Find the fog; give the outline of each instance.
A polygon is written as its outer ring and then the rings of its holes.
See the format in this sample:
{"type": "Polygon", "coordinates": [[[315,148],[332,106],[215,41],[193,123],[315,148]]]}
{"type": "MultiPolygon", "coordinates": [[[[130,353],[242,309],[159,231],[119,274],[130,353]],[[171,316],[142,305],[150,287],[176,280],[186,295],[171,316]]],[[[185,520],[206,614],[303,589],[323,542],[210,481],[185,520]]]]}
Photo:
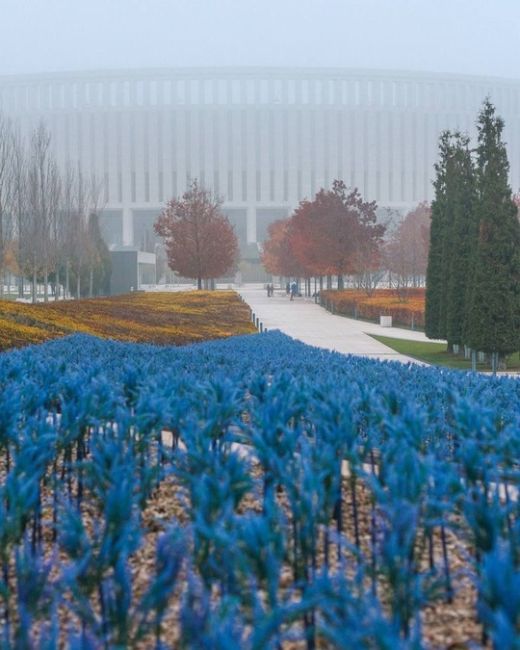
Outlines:
{"type": "Polygon", "coordinates": [[[258,65],[267,66],[327,66],[415,70],[461,73],[519,78],[518,35],[520,31],[520,0],[261,0],[0,0],[0,74],[107,68],[258,65]]]}
{"type": "MultiPolygon", "coordinates": [[[[254,0],[0,0],[0,172],[0,193],[12,198],[9,210],[0,211],[0,257],[20,238],[19,257],[30,271],[32,299],[36,299],[37,274],[79,267],[65,277],[63,294],[80,296],[106,290],[107,277],[99,272],[94,286],[94,262],[103,242],[113,251],[131,246],[146,256],[159,255],[153,278],[167,278],[166,258],[154,225],[168,199],[182,196],[195,180],[219,197],[223,211],[233,226],[243,262],[243,281],[262,281],[265,275],[258,258],[273,223],[292,215],[300,203],[338,179],[378,205],[377,218],[398,220],[435,196],[433,183],[439,135],[443,129],[467,133],[475,143],[475,120],[485,97],[490,97],[504,121],[511,187],[520,189],[520,81],[518,43],[520,28],[520,0],[254,0]],[[53,205],[52,237],[45,207],[53,205]],[[36,172],[47,169],[53,172],[40,180],[36,172]],[[52,251],[61,251],[60,268],[52,251]],[[71,218],[61,225],[62,213],[71,218]],[[84,249],[92,252],[85,263],[84,249]]],[[[125,274],[126,289],[151,282],[125,274]]],[[[50,285],[44,280],[44,297],[50,285]]]]}

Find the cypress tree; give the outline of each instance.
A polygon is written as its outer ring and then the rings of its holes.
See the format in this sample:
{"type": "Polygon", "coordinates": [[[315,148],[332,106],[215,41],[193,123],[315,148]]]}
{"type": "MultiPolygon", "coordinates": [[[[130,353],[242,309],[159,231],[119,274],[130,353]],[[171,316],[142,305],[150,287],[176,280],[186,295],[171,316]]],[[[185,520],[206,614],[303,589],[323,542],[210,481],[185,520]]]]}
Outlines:
{"type": "Polygon", "coordinates": [[[426,277],[425,312],[425,333],[428,338],[438,339],[446,338],[446,306],[445,302],[448,272],[447,256],[449,219],[448,181],[451,151],[451,133],[447,131],[442,131],[439,141],[439,159],[435,166],[436,178],[434,182],[435,196],[431,208],[430,244],[426,277]]]}
{"type": "Polygon", "coordinates": [[[446,332],[449,348],[455,344],[460,345],[465,342],[465,326],[472,255],[477,234],[477,225],[475,212],[476,194],[474,167],[469,146],[469,137],[456,132],[448,167],[447,194],[449,222],[447,232],[449,257],[446,299],[446,332]]]}
{"type": "Polygon", "coordinates": [[[496,370],[498,355],[505,355],[519,349],[520,323],[520,227],[508,180],[509,168],[505,146],[502,140],[503,120],[495,115],[494,107],[487,98],[478,117],[477,179],[477,203],[478,233],[471,277],[470,297],[467,318],[467,343],[474,349],[492,354],[493,366],[496,370]]]}
{"type": "Polygon", "coordinates": [[[81,282],[85,292],[88,290],[88,296],[99,295],[107,295],[110,293],[111,261],[110,252],[101,234],[98,215],[95,213],[91,213],[88,218],[87,237],[88,265],[88,284],[85,279],[81,282]]]}

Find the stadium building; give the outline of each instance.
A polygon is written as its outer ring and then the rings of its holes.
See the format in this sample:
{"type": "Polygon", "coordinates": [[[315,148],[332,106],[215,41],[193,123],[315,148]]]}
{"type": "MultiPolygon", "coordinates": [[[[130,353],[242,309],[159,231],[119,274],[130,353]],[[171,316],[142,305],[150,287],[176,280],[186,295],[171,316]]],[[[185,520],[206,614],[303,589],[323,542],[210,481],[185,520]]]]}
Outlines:
{"type": "Polygon", "coordinates": [[[56,157],[61,166],[80,159],[83,171],[96,177],[102,186],[102,229],[108,245],[131,245],[151,251],[155,242],[152,225],[166,200],[185,191],[188,181],[195,178],[222,197],[224,210],[234,225],[242,247],[264,241],[269,223],[290,213],[300,201],[338,177],[381,206],[403,210],[432,197],[432,184],[439,132],[444,128],[459,129],[475,135],[474,123],[484,97],[489,96],[506,123],[505,138],[507,142],[512,190],[520,189],[520,81],[455,75],[342,69],[192,68],[155,70],[79,72],[0,77],[0,111],[16,116],[27,131],[43,119],[51,130],[56,157]]]}

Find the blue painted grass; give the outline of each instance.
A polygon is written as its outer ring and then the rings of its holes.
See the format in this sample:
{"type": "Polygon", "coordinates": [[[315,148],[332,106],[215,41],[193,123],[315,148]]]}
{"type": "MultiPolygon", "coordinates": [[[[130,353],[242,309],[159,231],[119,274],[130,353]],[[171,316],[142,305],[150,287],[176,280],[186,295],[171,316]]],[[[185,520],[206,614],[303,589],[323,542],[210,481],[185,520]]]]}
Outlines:
{"type": "Polygon", "coordinates": [[[281,649],[286,641],[299,639],[311,650],[326,642],[335,647],[424,648],[421,612],[427,604],[457,599],[457,575],[453,574],[448,537],[455,536],[468,552],[467,571],[478,590],[473,615],[480,619],[483,635],[501,649],[520,645],[520,520],[518,510],[520,431],[520,384],[515,380],[345,356],[309,347],[275,332],[177,348],[119,343],[79,335],[0,355],[0,460],[3,472],[0,487],[0,637],[3,647],[121,647],[145,642],[159,648],[176,648],[281,649]],[[150,536],[143,514],[166,481],[185,491],[177,504],[184,516],[162,522],[164,530],[156,540],[155,560],[145,585],[135,585],[135,560],[150,536]],[[64,612],[70,612],[72,623],[64,623],[64,612]]]}

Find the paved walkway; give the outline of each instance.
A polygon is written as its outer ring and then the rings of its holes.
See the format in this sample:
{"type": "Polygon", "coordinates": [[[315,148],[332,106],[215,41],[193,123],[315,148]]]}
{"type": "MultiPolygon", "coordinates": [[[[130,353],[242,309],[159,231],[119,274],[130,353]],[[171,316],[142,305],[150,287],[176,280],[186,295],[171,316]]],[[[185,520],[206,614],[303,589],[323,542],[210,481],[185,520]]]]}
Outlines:
{"type": "Polygon", "coordinates": [[[237,290],[267,329],[277,329],[292,337],[310,345],[344,353],[371,357],[384,360],[397,360],[403,362],[420,362],[398,353],[372,338],[370,334],[421,341],[428,341],[424,333],[398,328],[384,328],[379,325],[331,314],[308,298],[296,298],[291,302],[285,291],[276,291],[273,297],[268,298],[265,289],[256,288],[245,285],[237,290]]]}

